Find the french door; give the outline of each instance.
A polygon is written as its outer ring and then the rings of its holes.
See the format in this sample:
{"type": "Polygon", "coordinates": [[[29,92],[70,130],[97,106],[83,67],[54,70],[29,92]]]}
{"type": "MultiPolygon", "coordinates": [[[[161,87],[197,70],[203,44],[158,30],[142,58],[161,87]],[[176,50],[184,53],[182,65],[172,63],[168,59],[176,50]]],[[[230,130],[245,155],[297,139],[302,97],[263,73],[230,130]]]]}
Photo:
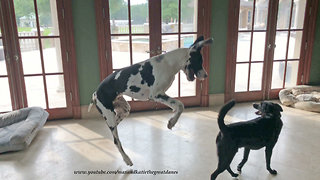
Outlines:
{"type": "MultiPolygon", "coordinates": [[[[202,35],[209,36],[209,30],[203,24],[209,22],[210,13],[207,8],[211,1],[185,0],[164,0],[160,1],[136,0],[100,0],[96,2],[96,11],[99,45],[101,79],[103,79],[108,75],[113,72],[124,67],[140,62],[152,57],[180,47],[189,47],[196,39],[198,35],[202,35]]],[[[177,74],[172,85],[166,93],[170,96],[180,99],[187,106],[208,105],[208,91],[201,91],[201,86],[200,81],[188,82],[185,75],[182,71],[177,74]]],[[[128,97],[125,97],[129,102],[133,110],[143,110],[157,108],[161,108],[162,106],[154,103],[137,101],[128,97]]],[[[204,66],[208,68],[208,49],[204,49],[204,66]]],[[[205,81],[203,86],[207,87],[208,81],[205,81]]]]}
{"type": "Polygon", "coordinates": [[[38,106],[46,109],[49,113],[51,118],[63,118],[74,117],[75,109],[73,108],[76,102],[72,102],[72,86],[70,81],[72,77],[72,71],[69,67],[73,58],[68,42],[71,37],[66,34],[65,17],[63,13],[65,4],[62,0],[10,0],[6,1],[1,1],[1,14],[0,23],[1,21],[0,48],[0,79],[1,91],[0,112],[5,112],[25,107],[38,106]]]}
{"type": "Polygon", "coordinates": [[[308,76],[308,64],[311,59],[312,43],[317,6],[318,0],[314,1],[300,0],[278,0],[274,1],[268,0],[240,0],[238,1],[230,1],[229,12],[230,17],[229,24],[227,58],[226,88],[225,97],[226,100],[233,98],[239,101],[261,100],[277,98],[280,90],[287,87],[292,87],[298,84],[303,84],[307,82],[304,76],[308,76]]]}

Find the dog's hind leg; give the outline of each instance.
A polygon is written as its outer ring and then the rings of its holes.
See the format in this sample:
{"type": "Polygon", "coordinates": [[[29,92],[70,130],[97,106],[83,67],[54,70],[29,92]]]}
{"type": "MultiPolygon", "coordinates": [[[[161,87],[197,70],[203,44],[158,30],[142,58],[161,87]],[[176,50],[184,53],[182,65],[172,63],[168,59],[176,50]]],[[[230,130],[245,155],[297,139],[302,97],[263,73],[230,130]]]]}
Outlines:
{"type": "Polygon", "coordinates": [[[217,169],[213,172],[211,176],[211,180],[215,180],[217,176],[225,170],[227,169],[227,170],[231,175],[233,177],[237,177],[238,175],[231,170],[230,165],[237,151],[237,147],[233,148],[229,146],[223,146],[217,145],[218,149],[217,148],[218,154],[218,158],[219,160],[217,169]]]}
{"type": "Polygon", "coordinates": [[[237,167],[237,169],[241,174],[241,170],[245,163],[247,162],[250,151],[250,149],[249,148],[245,148],[244,151],[244,155],[242,160],[237,167]]]}
{"type": "Polygon", "coordinates": [[[113,102],[105,100],[106,101],[100,102],[99,98],[97,98],[96,101],[96,106],[98,110],[103,116],[106,121],[107,124],[112,133],[114,139],[114,143],[117,147],[123,158],[123,159],[127,165],[132,166],[133,164],[129,157],[128,156],[124,151],[121,144],[118,134],[117,128],[118,122],[117,124],[116,114],[114,110],[113,103],[113,102]]]}
{"type": "Polygon", "coordinates": [[[124,151],[121,144],[118,134],[117,127],[113,127],[115,128],[110,128],[113,135],[114,141],[114,143],[117,147],[121,154],[123,158],[123,159],[127,165],[132,166],[133,164],[129,157],[128,156],[124,151]]]}
{"type": "Polygon", "coordinates": [[[117,97],[113,102],[114,110],[116,114],[116,121],[117,125],[126,117],[129,115],[130,111],[131,108],[129,104],[123,97],[123,95],[122,97],[121,95],[117,97]]]}
{"type": "Polygon", "coordinates": [[[233,154],[232,158],[227,157],[223,157],[227,159],[219,158],[218,168],[217,166],[217,168],[211,175],[211,180],[215,180],[218,175],[227,169],[227,170],[231,175],[232,177],[236,177],[239,175],[235,173],[231,170],[230,165],[232,160],[234,156],[233,154]]]}
{"type": "Polygon", "coordinates": [[[266,167],[270,174],[276,175],[277,173],[277,171],[272,169],[270,166],[270,163],[273,149],[274,145],[270,146],[266,146],[265,150],[266,162],[266,167]]]}
{"type": "Polygon", "coordinates": [[[184,106],[183,103],[166,95],[167,94],[159,94],[155,96],[154,96],[152,100],[159,102],[168,106],[173,110],[174,114],[170,119],[167,126],[170,129],[177,123],[178,119],[183,111],[184,110],[184,106]]]}
{"type": "Polygon", "coordinates": [[[220,162],[220,159],[218,165],[218,166],[216,170],[211,174],[211,180],[215,180],[218,175],[223,172],[226,168],[223,168],[220,162]]]}

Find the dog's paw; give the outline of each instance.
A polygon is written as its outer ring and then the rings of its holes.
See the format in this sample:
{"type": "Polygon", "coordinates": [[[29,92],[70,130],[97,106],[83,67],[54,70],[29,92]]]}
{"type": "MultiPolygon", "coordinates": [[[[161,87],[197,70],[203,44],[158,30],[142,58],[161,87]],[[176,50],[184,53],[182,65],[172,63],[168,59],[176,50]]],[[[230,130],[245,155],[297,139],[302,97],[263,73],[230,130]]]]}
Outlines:
{"type": "Polygon", "coordinates": [[[133,164],[130,158],[128,157],[127,157],[123,159],[128,166],[132,166],[133,164]]]}
{"type": "Polygon", "coordinates": [[[234,178],[239,176],[239,174],[235,173],[231,174],[232,178],[233,176],[234,178]]]}
{"type": "Polygon", "coordinates": [[[272,169],[268,169],[269,173],[273,175],[276,175],[277,173],[277,171],[272,169]]]}
{"type": "Polygon", "coordinates": [[[127,165],[129,166],[133,166],[133,164],[130,160],[130,162],[126,162],[127,165]]]}
{"type": "Polygon", "coordinates": [[[167,128],[171,130],[173,129],[171,128],[175,125],[170,122],[172,121],[169,121],[167,125],[167,128]]]}
{"type": "Polygon", "coordinates": [[[242,171],[241,168],[237,167],[237,171],[238,171],[240,175],[242,171]]]}
{"type": "Polygon", "coordinates": [[[241,162],[237,167],[237,172],[238,170],[241,174],[242,167],[241,162]]]}
{"type": "Polygon", "coordinates": [[[169,121],[167,126],[169,130],[170,129],[171,131],[172,127],[174,127],[177,122],[177,118],[171,118],[169,121]]]}

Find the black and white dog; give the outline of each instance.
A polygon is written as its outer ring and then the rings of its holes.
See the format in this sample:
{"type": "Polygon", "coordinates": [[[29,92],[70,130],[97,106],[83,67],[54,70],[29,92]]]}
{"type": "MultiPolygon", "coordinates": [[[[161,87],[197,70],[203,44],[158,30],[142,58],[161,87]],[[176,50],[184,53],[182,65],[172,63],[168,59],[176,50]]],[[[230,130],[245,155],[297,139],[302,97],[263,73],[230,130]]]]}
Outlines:
{"type": "Polygon", "coordinates": [[[225,170],[226,170],[234,177],[239,176],[231,170],[230,165],[233,159],[239,148],[244,147],[244,155],[243,159],[238,166],[237,169],[240,173],[243,166],[246,162],[248,158],[251,149],[256,150],[265,147],[266,169],[272,174],[277,174],[277,171],[272,169],[270,165],[271,158],[273,149],[277,141],[283,125],[281,118],[281,112],[283,111],[280,105],[275,103],[269,102],[262,102],[259,104],[254,104],[253,107],[258,110],[256,114],[261,116],[252,120],[225,125],[224,118],[228,111],[235,105],[235,101],[230,101],[222,107],[219,113],[218,118],[218,123],[220,131],[216,139],[218,159],[218,167],[211,176],[211,180],[215,180],[217,176],[225,170]]]}
{"type": "Polygon", "coordinates": [[[179,117],[184,109],[183,103],[165,94],[166,91],[171,85],[174,80],[176,74],[182,69],[186,75],[188,80],[192,82],[195,78],[202,80],[206,78],[207,74],[202,65],[203,61],[201,53],[201,49],[205,45],[211,44],[214,40],[210,39],[204,40],[204,36],[200,36],[191,46],[190,48],[180,48],[158,56],[153,57],[147,60],[119,70],[111,74],[102,81],[92,96],[92,100],[88,110],[89,112],[94,103],[106,121],[108,126],[113,134],[114,142],[121,154],[126,164],[130,166],[133,164],[129,157],[124,151],[118,136],[117,126],[123,119],[129,115],[130,110],[130,106],[122,95],[126,95],[141,100],[149,100],[161,103],[173,109],[174,114],[169,121],[167,127],[170,129],[176,124],[179,117]]]}

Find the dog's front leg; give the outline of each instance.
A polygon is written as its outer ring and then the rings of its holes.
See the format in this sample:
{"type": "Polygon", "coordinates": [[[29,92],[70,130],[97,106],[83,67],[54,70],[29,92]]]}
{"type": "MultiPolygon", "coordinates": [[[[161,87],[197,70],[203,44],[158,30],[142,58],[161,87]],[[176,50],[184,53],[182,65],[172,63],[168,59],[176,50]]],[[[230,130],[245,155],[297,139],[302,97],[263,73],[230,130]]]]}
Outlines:
{"type": "Polygon", "coordinates": [[[168,106],[173,110],[174,114],[170,119],[167,126],[170,129],[177,123],[178,119],[183,111],[184,110],[184,106],[183,103],[178,100],[174,99],[170,97],[165,94],[158,94],[152,98],[154,101],[159,102],[168,106]]]}
{"type": "Polygon", "coordinates": [[[249,148],[245,148],[244,150],[244,154],[243,159],[239,164],[237,167],[237,169],[241,174],[241,170],[245,163],[247,162],[250,151],[250,149],[249,148]]]}
{"type": "Polygon", "coordinates": [[[272,169],[270,166],[270,163],[272,154],[273,146],[269,147],[271,146],[267,146],[265,149],[266,162],[266,166],[267,170],[271,173],[270,174],[276,175],[277,173],[277,171],[272,169]]]}

